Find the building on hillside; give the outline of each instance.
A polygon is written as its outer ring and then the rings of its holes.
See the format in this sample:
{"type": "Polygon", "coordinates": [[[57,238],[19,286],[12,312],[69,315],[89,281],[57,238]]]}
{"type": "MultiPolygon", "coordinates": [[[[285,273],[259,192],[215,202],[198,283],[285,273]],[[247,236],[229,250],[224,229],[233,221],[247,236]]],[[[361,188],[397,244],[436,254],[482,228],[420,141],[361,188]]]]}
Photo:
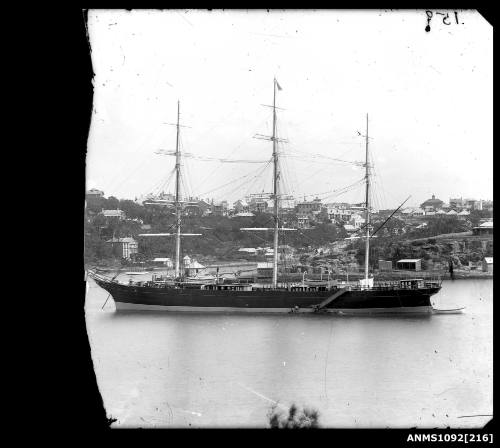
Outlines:
{"type": "Polygon", "coordinates": [[[482,264],[482,268],[483,272],[486,272],[493,273],[493,257],[485,257],[483,260],[482,264]]]}
{"type": "Polygon", "coordinates": [[[250,212],[250,206],[247,201],[243,200],[237,200],[237,201],[233,203],[233,206],[235,214],[243,213],[247,213],[250,212]]]}
{"type": "Polygon", "coordinates": [[[421,271],[421,259],[402,259],[398,261],[397,260],[396,266],[398,270],[400,270],[421,271]]]}
{"type": "Polygon", "coordinates": [[[268,211],[269,205],[267,200],[263,198],[257,197],[252,197],[249,203],[249,211],[253,212],[254,213],[264,213],[268,211]]]}
{"type": "Polygon", "coordinates": [[[282,197],[280,200],[280,209],[283,210],[293,211],[295,209],[296,205],[296,200],[292,197],[294,196],[285,196],[287,197],[282,197]]]}
{"type": "Polygon", "coordinates": [[[355,232],[359,229],[354,226],[355,225],[349,224],[344,224],[344,229],[349,233],[355,232]]]}
{"type": "Polygon", "coordinates": [[[310,228],[310,219],[308,215],[297,215],[297,227],[300,229],[306,229],[310,228]]]}
{"type": "Polygon", "coordinates": [[[271,281],[273,276],[273,263],[269,262],[260,262],[262,263],[257,263],[257,281],[271,281]]]}
{"type": "Polygon", "coordinates": [[[463,198],[450,198],[449,201],[449,206],[450,208],[459,209],[463,208],[465,205],[465,200],[464,202],[463,198]]]}
{"type": "Polygon", "coordinates": [[[248,255],[256,255],[257,253],[257,249],[255,248],[241,248],[237,251],[240,252],[244,253],[248,255]]]}
{"type": "Polygon", "coordinates": [[[296,206],[296,211],[298,215],[309,215],[313,213],[311,212],[317,211],[321,211],[321,199],[317,198],[316,198],[312,201],[306,201],[298,202],[296,206]]]}
{"type": "Polygon", "coordinates": [[[425,210],[421,208],[415,207],[407,207],[409,208],[405,208],[402,212],[402,217],[406,217],[423,216],[426,214],[425,210]]]}
{"type": "Polygon", "coordinates": [[[100,190],[94,188],[89,190],[86,193],[86,197],[87,199],[96,198],[100,198],[104,197],[104,192],[100,190]]]}
{"type": "Polygon", "coordinates": [[[461,211],[456,215],[461,219],[466,219],[467,216],[470,216],[470,212],[466,209],[465,209],[461,211]]]}
{"type": "Polygon", "coordinates": [[[441,200],[436,198],[435,195],[432,195],[432,198],[425,201],[419,207],[425,211],[435,211],[443,207],[444,202],[441,200]]]}
{"type": "Polygon", "coordinates": [[[349,224],[353,225],[356,229],[360,229],[365,223],[366,220],[362,216],[358,214],[353,214],[349,223],[349,224]]]}
{"type": "Polygon", "coordinates": [[[458,214],[458,212],[453,209],[449,210],[446,214],[446,216],[455,216],[455,218],[458,214]]]}
{"type": "Polygon", "coordinates": [[[472,230],[474,235],[480,236],[485,235],[493,235],[493,221],[487,221],[478,226],[474,227],[472,230]]]}
{"type": "Polygon", "coordinates": [[[459,210],[483,210],[483,201],[474,199],[466,198],[450,198],[450,207],[459,210]]]}
{"type": "Polygon", "coordinates": [[[221,202],[212,203],[211,206],[211,215],[214,216],[227,216],[228,214],[228,205],[227,201],[219,201],[221,202]]]}
{"type": "Polygon", "coordinates": [[[491,200],[482,200],[482,209],[484,210],[493,211],[493,201],[491,200]]]}
{"type": "Polygon", "coordinates": [[[334,221],[338,223],[342,223],[342,222],[346,223],[350,220],[352,215],[353,215],[353,211],[340,206],[328,206],[327,209],[328,218],[333,222],[334,221]]]}
{"type": "Polygon", "coordinates": [[[123,238],[113,238],[105,242],[112,245],[113,254],[118,257],[129,259],[131,255],[138,252],[138,244],[136,240],[131,237],[127,237],[123,238]]]}
{"type": "Polygon", "coordinates": [[[126,218],[125,212],[121,210],[118,209],[114,210],[106,210],[102,209],[101,214],[107,219],[115,219],[122,220],[126,218]]]}

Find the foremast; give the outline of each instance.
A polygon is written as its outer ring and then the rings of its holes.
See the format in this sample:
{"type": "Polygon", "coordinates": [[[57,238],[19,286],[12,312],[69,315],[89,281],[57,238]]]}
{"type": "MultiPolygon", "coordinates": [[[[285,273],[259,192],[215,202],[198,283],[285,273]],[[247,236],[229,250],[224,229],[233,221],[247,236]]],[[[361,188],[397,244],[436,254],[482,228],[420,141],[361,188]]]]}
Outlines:
{"type": "MultiPolygon", "coordinates": [[[[138,236],[149,237],[172,236],[176,236],[175,247],[175,279],[180,279],[180,244],[181,236],[199,236],[199,233],[181,233],[182,200],[180,195],[181,167],[180,134],[180,127],[184,127],[180,123],[180,102],[178,99],[177,120],[176,124],[170,123],[165,123],[167,124],[176,126],[176,149],[174,153],[168,152],[164,153],[168,155],[175,155],[176,159],[175,168],[176,177],[175,184],[175,198],[174,202],[175,212],[175,233],[160,233],[138,234],[138,236]]],[[[161,149],[159,154],[162,154],[161,149]]]]}

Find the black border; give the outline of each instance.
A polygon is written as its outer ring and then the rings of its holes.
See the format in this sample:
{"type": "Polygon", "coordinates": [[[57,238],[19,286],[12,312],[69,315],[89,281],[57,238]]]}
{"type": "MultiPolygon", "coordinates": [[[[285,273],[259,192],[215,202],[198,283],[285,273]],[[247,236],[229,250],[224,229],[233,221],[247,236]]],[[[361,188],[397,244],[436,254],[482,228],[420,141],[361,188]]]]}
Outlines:
{"type": "MultiPolygon", "coordinates": [[[[110,437],[122,441],[135,441],[138,434],[141,439],[153,437],[163,443],[172,442],[170,437],[186,442],[200,437],[207,441],[211,438],[218,441],[228,438],[238,442],[255,440],[263,438],[270,443],[279,441],[303,443],[312,443],[318,437],[331,444],[342,442],[349,444],[382,442],[389,445],[401,445],[405,443],[409,434],[432,432],[436,434],[454,433],[459,434],[466,431],[458,429],[445,430],[375,429],[364,430],[346,429],[326,429],[297,432],[260,430],[216,429],[191,430],[177,429],[154,430],[110,429],[106,416],[94,373],[83,310],[85,298],[85,284],[83,276],[83,232],[75,233],[75,222],[83,222],[85,185],[85,160],[93,97],[92,79],[93,75],[90,52],[86,32],[86,12],[82,9],[55,11],[57,25],[53,31],[56,68],[52,72],[59,76],[56,84],[62,98],[57,129],[61,136],[60,145],[56,148],[55,167],[63,167],[63,174],[58,168],[58,178],[52,180],[51,188],[57,189],[66,206],[62,207],[63,215],[57,227],[57,235],[62,241],[71,243],[62,245],[73,249],[69,258],[65,255],[58,277],[61,281],[57,296],[50,299],[61,305],[55,307],[54,328],[48,331],[51,337],[51,342],[57,346],[56,355],[57,359],[51,372],[57,403],[50,402],[54,395],[49,393],[48,401],[56,408],[49,416],[50,423],[45,423],[45,428],[50,427],[61,436],[67,433],[85,438],[97,436],[105,438],[95,439],[97,443],[104,442],[110,437]]],[[[479,11],[492,24],[494,19],[492,8],[483,8],[479,11]]],[[[486,432],[493,430],[491,422],[484,430],[466,432],[486,432]]]]}

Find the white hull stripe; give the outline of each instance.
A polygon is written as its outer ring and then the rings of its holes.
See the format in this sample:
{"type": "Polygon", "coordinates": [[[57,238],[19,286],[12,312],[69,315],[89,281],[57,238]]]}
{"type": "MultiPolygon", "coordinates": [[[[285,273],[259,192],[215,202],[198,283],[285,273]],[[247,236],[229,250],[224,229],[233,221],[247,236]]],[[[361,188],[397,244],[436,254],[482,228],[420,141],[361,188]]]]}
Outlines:
{"type": "MultiPolygon", "coordinates": [[[[293,310],[289,308],[257,308],[235,307],[202,307],[180,306],[170,306],[154,305],[136,304],[121,302],[115,302],[117,310],[122,311],[132,310],[141,311],[159,311],[182,312],[220,312],[249,313],[289,313],[293,310]]],[[[376,308],[356,309],[324,309],[325,313],[338,314],[364,314],[409,313],[432,313],[434,309],[430,306],[419,306],[417,307],[376,308]]],[[[311,308],[301,308],[292,311],[295,313],[311,313],[315,311],[311,308]]]]}

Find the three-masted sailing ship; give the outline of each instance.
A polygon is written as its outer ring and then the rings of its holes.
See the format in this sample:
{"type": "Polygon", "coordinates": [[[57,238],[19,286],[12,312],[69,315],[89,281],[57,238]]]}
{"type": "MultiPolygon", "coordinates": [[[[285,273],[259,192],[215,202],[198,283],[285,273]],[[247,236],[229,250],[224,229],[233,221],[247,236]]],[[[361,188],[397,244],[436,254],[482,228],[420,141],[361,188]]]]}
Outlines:
{"type": "Polygon", "coordinates": [[[186,279],[181,273],[180,264],[181,237],[201,234],[182,234],[181,229],[182,214],[179,192],[181,157],[179,146],[179,102],[177,114],[175,209],[176,221],[174,234],[148,234],[152,235],[175,235],[175,276],[171,281],[159,280],[154,275],[151,281],[135,282],[131,280],[127,283],[109,278],[90,270],[89,275],[99,286],[109,292],[115,303],[117,310],[153,310],[176,311],[221,312],[286,313],[292,312],[305,313],[323,312],[338,313],[432,313],[433,309],[430,298],[441,289],[440,281],[430,281],[418,278],[387,282],[377,284],[369,276],[370,212],[370,172],[368,160],[368,114],[366,134],[366,219],[365,276],[358,283],[346,284],[330,283],[285,285],[278,282],[278,254],[279,232],[291,230],[280,226],[279,209],[280,200],[279,177],[279,154],[277,148],[278,139],[276,129],[276,93],[280,86],[274,78],[273,111],[273,123],[272,136],[267,138],[272,142],[273,154],[273,209],[274,226],[270,228],[246,228],[241,230],[252,231],[265,230],[274,232],[273,247],[274,245],[272,283],[267,285],[235,282],[229,283],[223,281],[194,281],[186,279]]]}

